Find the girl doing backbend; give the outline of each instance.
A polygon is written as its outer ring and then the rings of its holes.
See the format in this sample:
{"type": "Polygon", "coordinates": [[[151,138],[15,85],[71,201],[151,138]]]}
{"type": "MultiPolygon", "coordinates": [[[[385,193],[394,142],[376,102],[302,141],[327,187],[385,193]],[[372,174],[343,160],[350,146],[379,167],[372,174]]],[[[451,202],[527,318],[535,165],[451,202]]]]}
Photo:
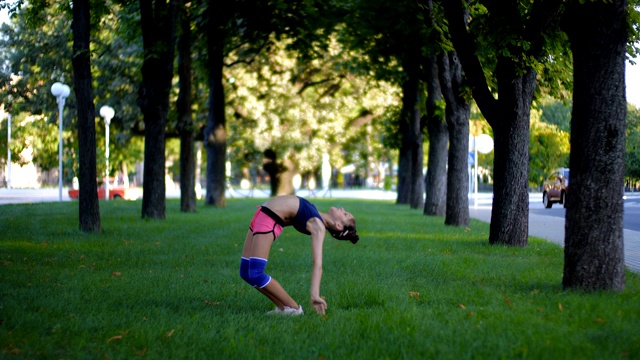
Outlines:
{"type": "Polygon", "coordinates": [[[242,253],[240,269],[240,276],[268,298],[276,305],[276,309],[269,313],[276,314],[300,315],[304,313],[302,307],[295,301],[290,296],[276,280],[264,273],[268,260],[270,249],[273,243],[281,233],[284,227],[291,225],[300,232],[311,236],[313,265],[311,278],[310,301],[315,311],[320,314],[324,314],[327,308],[327,303],[320,295],[320,286],[322,274],[322,249],[326,230],[337,240],[349,240],[354,244],[360,239],[357,234],[353,215],[340,208],[331,207],[327,213],[320,213],[315,206],[305,199],[292,195],[286,195],[273,198],[267,201],[264,205],[259,207],[252,220],[247,234],[242,253]]]}

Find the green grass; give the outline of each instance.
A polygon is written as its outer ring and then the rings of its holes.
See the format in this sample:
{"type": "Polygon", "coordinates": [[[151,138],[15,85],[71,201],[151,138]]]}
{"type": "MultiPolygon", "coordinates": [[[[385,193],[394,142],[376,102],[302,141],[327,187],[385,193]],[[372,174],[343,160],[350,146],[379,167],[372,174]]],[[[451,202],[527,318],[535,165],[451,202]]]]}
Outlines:
{"type": "Polygon", "coordinates": [[[78,231],[77,202],[0,206],[0,358],[24,359],[136,359],[342,359],[509,358],[565,359],[640,358],[640,276],[628,271],[625,292],[588,294],[561,290],[563,255],[561,247],[533,238],[526,249],[488,245],[488,224],[473,220],[468,229],[443,226],[443,218],[424,217],[421,212],[381,201],[313,199],[320,209],[326,211],[331,204],[341,205],[356,215],[361,241],[356,245],[327,238],[325,242],[322,293],[330,305],[326,317],[313,314],[308,300],[311,264],[310,239],[288,227],[273,246],[267,271],[307,310],[303,317],[271,317],[264,314],[273,307],[268,300],[240,279],[238,270],[241,248],[254,207],[264,200],[230,199],[225,209],[199,207],[196,214],[181,214],[178,201],[168,201],[166,222],[140,219],[141,202],[101,202],[103,234],[84,234],[78,231]]]}

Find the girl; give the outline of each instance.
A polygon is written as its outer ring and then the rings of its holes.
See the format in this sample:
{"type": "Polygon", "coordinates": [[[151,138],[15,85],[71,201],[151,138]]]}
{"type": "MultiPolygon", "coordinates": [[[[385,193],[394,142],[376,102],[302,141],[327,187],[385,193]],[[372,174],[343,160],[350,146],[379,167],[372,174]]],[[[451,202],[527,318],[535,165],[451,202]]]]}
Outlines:
{"type": "Polygon", "coordinates": [[[340,208],[331,207],[327,213],[320,213],[315,206],[305,199],[292,195],[273,197],[263,205],[259,207],[252,220],[247,234],[242,253],[240,269],[240,276],[268,298],[276,305],[276,309],[268,313],[275,314],[302,315],[303,311],[302,307],[295,301],[288,294],[276,280],[265,274],[270,249],[272,244],[282,232],[283,227],[291,225],[300,232],[311,236],[313,264],[311,283],[310,300],[315,311],[320,314],[324,314],[327,308],[327,303],[320,295],[320,285],[322,273],[322,248],[326,230],[337,240],[349,240],[354,244],[360,239],[357,234],[353,215],[340,208]]]}

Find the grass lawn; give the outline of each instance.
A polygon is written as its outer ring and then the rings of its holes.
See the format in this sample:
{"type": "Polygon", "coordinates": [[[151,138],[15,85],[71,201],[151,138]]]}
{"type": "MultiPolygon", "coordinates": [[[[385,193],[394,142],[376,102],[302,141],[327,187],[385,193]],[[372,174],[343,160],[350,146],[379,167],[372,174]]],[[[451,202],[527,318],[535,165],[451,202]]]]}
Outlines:
{"type": "Polygon", "coordinates": [[[0,206],[0,359],[134,359],[138,358],[167,359],[443,359],[487,358],[583,359],[640,358],[640,276],[628,271],[625,292],[590,294],[562,291],[563,248],[532,237],[527,248],[513,248],[488,245],[488,224],[473,220],[469,228],[446,227],[442,218],[425,217],[419,212],[384,201],[311,199],[322,212],[335,203],[355,214],[361,241],[356,245],[327,238],[325,242],[322,292],[329,306],[326,316],[314,314],[309,303],[311,259],[310,238],[288,227],[273,246],[267,271],[307,310],[303,317],[275,317],[265,315],[274,305],[239,278],[239,258],[246,231],[259,199],[229,199],[226,209],[206,208],[200,204],[197,214],[180,214],[178,200],[168,200],[166,221],[141,220],[141,202],[101,201],[103,233],[85,235],[78,230],[78,202],[0,206]]]}

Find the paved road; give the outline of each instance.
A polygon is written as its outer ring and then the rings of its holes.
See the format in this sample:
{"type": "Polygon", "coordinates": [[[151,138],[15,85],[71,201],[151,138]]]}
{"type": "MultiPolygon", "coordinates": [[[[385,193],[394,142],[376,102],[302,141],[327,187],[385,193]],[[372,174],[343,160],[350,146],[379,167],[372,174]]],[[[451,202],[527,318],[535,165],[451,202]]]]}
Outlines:
{"type": "MultiPolygon", "coordinates": [[[[542,203],[540,194],[530,194],[529,232],[530,236],[542,238],[564,247],[564,241],[565,211],[561,206],[556,204],[550,209],[545,209],[542,203]]],[[[624,243],[625,262],[628,268],[636,272],[640,272],[640,193],[627,193],[627,199],[625,200],[623,233],[624,243]]],[[[473,206],[473,201],[471,201],[470,212],[471,217],[490,223],[491,213],[491,199],[490,194],[486,195],[485,195],[478,202],[478,206],[473,206]]]]}
{"type": "MultiPolygon", "coordinates": [[[[9,204],[29,203],[48,202],[53,202],[60,200],[58,188],[34,189],[10,189],[2,188],[0,191],[0,205],[9,204]]],[[[62,201],[69,201],[68,190],[67,188],[63,188],[62,195],[62,201]]]]}
{"type": "MultiPolygon", "coordinates": [[[[640,195],[630,194],[625,201],[623,224],[624,222],[624,228],[629,230],[640,231],[640,195]]],[[[565,209],[559,204],[554,204],[551,209],[545,209],[540,200],[538,204],[530,204],[530,213],[563,218],[565,217],[565,209]]]]}

